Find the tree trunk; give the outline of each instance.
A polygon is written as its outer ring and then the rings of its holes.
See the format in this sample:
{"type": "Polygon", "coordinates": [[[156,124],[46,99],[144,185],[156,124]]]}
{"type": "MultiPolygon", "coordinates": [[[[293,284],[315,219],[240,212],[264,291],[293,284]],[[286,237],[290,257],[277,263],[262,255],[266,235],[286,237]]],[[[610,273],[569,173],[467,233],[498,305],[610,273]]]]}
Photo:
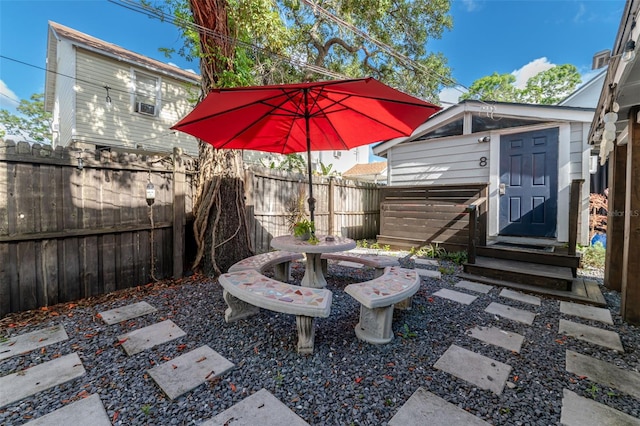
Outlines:
{"type": "MultiPolygon", "coordinates": [[[[193,268],[209,275],[216,276],[225,271],[234,263],[252,254],[251,240],[247,225],[244,197],[243,169],[241,152],[236,150],[217,150],[208,144],[200,141],[197,184],[194,200],[194,233],[197,246],[197,253],[193,268]]],[[[214,88],[222,73],[233,69],[233,57],[234,47],[229,38],[229,28],[227,20],[227,2],[223,0],[190,0],[190,6],[195,24],[205,29],[200,31],[200,46],[202,54],[200,63],[203,95],[214,88]]]]}

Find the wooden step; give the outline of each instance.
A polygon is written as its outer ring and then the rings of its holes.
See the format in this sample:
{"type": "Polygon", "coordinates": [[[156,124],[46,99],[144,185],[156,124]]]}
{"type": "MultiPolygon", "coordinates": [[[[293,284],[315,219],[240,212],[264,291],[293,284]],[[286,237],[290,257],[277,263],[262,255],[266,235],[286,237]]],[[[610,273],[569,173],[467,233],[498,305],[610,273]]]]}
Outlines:
{"type": "Polygon", "coordinates": [[[462,279],[486,284],[515,289],[523,292],[542,295],[552,297],[556,299],[569,301],[603,307],[607,305],[598,285],[595,281],[581,278],[575,278],[572,284],[571,291],[565,291],[530,285],[517,283],[506,281],[464,273],[456,275],[462,279]]]}
{"type": "Polygon", "coordinates": [[[478,256],[474,264],[464,263],[464,272],[470,274],[499,280],[548,288],[563,291],[570,291],[574,277],[570,268],[552,265],[545,265],[515,260],[493,258],[478,256]]]}
{"type": "Polygon", "coordinates": [[[514,260],[539,264],[567,267],[574,269],[580,268],[580,255],[571,256],[567,254],[524,249],[515,247],[511,248],[505,247],[497,247],[491,246],[481,246],[476,248],[477,256],[514,260]]]}

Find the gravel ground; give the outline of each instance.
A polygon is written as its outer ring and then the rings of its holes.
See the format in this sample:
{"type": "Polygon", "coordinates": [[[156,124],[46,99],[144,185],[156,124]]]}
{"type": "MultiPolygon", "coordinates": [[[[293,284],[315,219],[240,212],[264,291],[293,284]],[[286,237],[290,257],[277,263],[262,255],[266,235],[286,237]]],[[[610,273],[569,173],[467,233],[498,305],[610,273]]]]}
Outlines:
{"type": "MultiPolygon", "coordinates": [[[[440,288],[451,288],[460,279],[448,273],[441,279],[424,279],[410,311],[395,311],[393,328],[397,335],[390,344],[375,346],[358,341],[353,331],[360,311],[357,302],[341,290],[349,283],[373,278],[373,268],[349,269],[330,263],[328,283],[334,294],[331,317],[316,320],[315,354],[306,357],[296,353],[295,316],[264,311],[249,319],[226,325],[221,287],[215,282],[196,275],[177,282],[167,281],[37,311],[8,316],[0,321],[0,337],[16,335],[62,323],[71,339],[0,362],[0,375],[7,375],[72,352],[78,352],[87,372],[86,376],[0,409],[0,425],[17,425],[52,411],[88,394],[98,393],[114,425],[188,425],[201,423],[264,387],[311,425],[384,425],[420,386],[494,425],[559,425],[563,388],[640,418],[640,402],[633,397],[565,372],[565,350],[574,350],[637,372],[640,368],[640,329],[623,323],[619,315],[620,295],[602,288],[614,321],[613,326],[559,314],[558,300],[543,298],[541,306],[534,306],[498,297],[499,287],[467,306],[431,295],[440,288]],[[234,363],[235,369],[171,402],[147,374],[146,369],[206,344],[234,363]],[[452,343],[513,366],[509,384],[499,396],[433,368],[434,364],[452,343]],[[118,346],[117,335],[170,318],[188,334],[184,337],[130,357],[118,346]],[[626,352],[622,354],[557,334],[560,317],[620,333],[626,352]],[[476,326],[494,326],[526,336],[520,355],[486,344],[469,336],[468,330],[476,326]],[[108,326],[96,316],[98,312],[145,300],[159,311],[124,323],[108,326]],[[502,319],[482,311],[492,300],[538,313],[532,326],[502,319]]],[[[301,280],[303,264],[293,264],[294,281],[301,280]]],[[[596,271],[581,271],[602,283],[596,271]]],[[[403,266],[414,267],[412,259],[401,258],[403,266]]]]}

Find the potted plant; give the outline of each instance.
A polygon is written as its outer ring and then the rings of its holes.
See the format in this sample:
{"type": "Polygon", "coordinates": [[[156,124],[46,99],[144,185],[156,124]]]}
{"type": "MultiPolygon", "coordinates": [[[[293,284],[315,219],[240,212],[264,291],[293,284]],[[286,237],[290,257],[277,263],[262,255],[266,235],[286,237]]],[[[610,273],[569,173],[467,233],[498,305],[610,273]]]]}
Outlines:
{"type": "Polygon", "coordinates": [[[315,227],[313,222],[307,219],[303,219],[295,223],[293,227],[293,235],[297,238],[303,240],[308,240],[314,235],[315,231],[315,227]]]}

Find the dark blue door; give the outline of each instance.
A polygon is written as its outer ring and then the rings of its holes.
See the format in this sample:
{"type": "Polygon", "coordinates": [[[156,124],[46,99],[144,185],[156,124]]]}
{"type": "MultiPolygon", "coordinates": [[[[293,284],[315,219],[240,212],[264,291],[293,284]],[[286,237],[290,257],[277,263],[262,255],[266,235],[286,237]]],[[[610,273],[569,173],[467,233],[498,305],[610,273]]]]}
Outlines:
{"type": "Polygon", "coordinates": [[[558,169],[558,128],[501,136],[500,171],[500,210],[499,217],[500,235],[540,237],[557,237],[557,191],[558,169]]]}

